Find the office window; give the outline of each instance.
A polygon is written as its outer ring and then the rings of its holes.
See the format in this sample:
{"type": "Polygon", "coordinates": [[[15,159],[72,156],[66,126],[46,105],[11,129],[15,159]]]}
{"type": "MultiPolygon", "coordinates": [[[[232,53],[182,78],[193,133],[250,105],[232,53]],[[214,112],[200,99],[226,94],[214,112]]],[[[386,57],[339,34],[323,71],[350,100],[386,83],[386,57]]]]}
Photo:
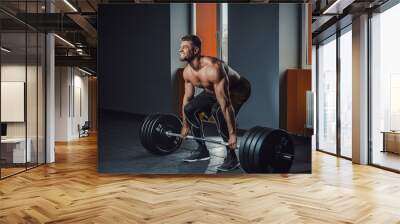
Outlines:
{"type": "Polygon", "coordinates": [[[399,4],[379,14],[374,15],[371,19],[371,39],[372,43],[371,56],[371,104],[370,108],[371,124],[370,128],[372,144],[372,163],[378,165],[393,169],[400,170],[400,102],[399,98],[400,94],[400,65],[399,61],[400,43],[400,28],[398,24],[400,20],[400,4],[399,4]]]}
{"type": "Polygon", "coordinates": [[[350,158],[352,157],[352,36],[351,27],[348,28],[350,29],[345,31],[340,37],[340,151],[341,155],[350,158]]]}
{"type": "Polygon", "coordinates": [[[336,66],[336,37],[334,35],[324,43],[320,44],[318,50],[318,95],[318,143],[317,148],[320,150],[332,153],[336,153],[336,129],[336,81],[337,77],[336,66]]]}

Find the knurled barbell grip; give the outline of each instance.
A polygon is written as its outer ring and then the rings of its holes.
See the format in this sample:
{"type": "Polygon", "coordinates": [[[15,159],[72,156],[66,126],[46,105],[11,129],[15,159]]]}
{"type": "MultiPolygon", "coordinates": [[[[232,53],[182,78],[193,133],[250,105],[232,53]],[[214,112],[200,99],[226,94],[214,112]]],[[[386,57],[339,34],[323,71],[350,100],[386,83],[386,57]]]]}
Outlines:
{"type": "MultiPolygon", "coordinates": [[[[198,140],[202,141],[207,142],[218,144],[226,146],[228,146],[230,145],[226,142],[214,140],[210,139],[200,138],[189,135],[185,137],[187,138],[186,139],[198,140]]],[[[170,132],[171,131],[167,131],[164,133],[168,136],[171,136],[183,138],[182,135],[170,132]]]]}

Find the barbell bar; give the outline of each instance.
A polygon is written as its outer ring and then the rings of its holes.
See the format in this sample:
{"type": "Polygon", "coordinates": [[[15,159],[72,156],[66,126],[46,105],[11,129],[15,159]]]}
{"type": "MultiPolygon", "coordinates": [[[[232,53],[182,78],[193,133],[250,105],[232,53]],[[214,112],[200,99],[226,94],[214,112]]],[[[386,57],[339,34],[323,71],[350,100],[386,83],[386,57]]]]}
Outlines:
{"type": "Polygon", "coordinates": [[[197,140],[207,142],[213,143],[226,146],[230,146],[229,145],[227,142],[210,139],[204,138],[199,138],[194,136],[188,135],[184,138],[181,134],[173,133],[169,131],[167,131],[164,133],[168,136],[177,137],[184,139],[197,140]]]}
{"type": "MultiPolygon", "coordinates": [[[[171,137],[178,137],[184,139],[197,140],[205,142],[208,142],[216,144],[223,145],[228,147],[229,145],[229,143],[222,141],[215,140],[207,138],[201,138],[189,135],[188,135],[184,138],[181,134],[173,133],[169,131],[165,131],[164,134],[171,137]]],[[[293,155],[285,153],[281,153],[277,153],[282,156],[284,159],[291,160],[293,159],[293,155]]],[[[238,146],[235,148],[237,149],[240,147],[238,146]]]]}
{"type": "MultiPolygon", "coordinates": [[[[294,159],[294,144],[289,134],[283,130],[256,126],[247,131],[241,138],[238,145],[239,151],[239,160],[244,171],[251,173],[288,173],[291,167],[294,159]]],[[[141,143],[150,152],[159,155],[167,155],[176,151],[180,146],[184,138],[179,134],[182,127],[182,122],[176,115],[170,114],[150,114],[143,122],[139,130],[141,143]]],[[[228,146],[227,142],[204,138],[200,138],[188,135],[185,139],[198,140],[228,146]]]]}

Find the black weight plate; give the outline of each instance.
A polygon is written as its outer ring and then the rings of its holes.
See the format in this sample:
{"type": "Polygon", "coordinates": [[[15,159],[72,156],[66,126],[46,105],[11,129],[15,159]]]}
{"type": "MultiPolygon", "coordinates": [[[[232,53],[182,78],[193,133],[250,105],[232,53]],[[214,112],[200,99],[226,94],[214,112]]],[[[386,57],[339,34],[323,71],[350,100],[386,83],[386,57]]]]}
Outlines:
{"type": "Polygon", "coordinates": [[[139,132],[139,137],[142,145],[144,146],[144,130],[147,123],[152,115],[151,113],[150,115],[149,115],[145,118],[141,124],[139,132]]]}
{"type": "Polygon", "coordinates": [[[246,167],[247,171],[245,172],[252,172],[251,166],[252,168],[251,159],[252,161],[251,153],[251,149],[252,151],[251,145],[254,144],[255,137],[256,137],[258,133],[261,129],[261,127],[259,126],[255,126],[257,127],[252,128],[252,134],[250,134],[247,142],[246,143],[245,147],[247,148],[243,149],[246,151],[246,155],[247,155],[245,159],[246,163],[246,167]]]}
{"type": "Polygon", "coordinates": [[[251,129],[247,131],[246,131],[244,135],[241,138],[240,144],[239,147],[239,160],[242,167],[243,169],[243,166],[247,166],[246,162],[244,158],[248,157],[247,156],[247,152],[245,152],[245,148],[244,146],[246,142],[248,139],[249,134],[251,134],[251,129]]]}
{"type": "Polygon", "coordinates": [[[145,117],[141,123],[139,130],[139,138],[143,146],[143,141],[142,137],[143,133],[143,128],[150,115],[149,115],[145,117]]]}
{"type": "Polygon", "coordinates": [[[262,148],[260,153],[261,157],[260,156],[260,161],[263,165],[264,172],[282,173],[286,173],[289,171],[293,161],[294,155],[294,146],[289,134],[285,131],[277,129],[271,131],[267,136],[265,140],[265,147],[262,148]],[[288,154],[293,155],[293,158],[291,160],[287,160],[281,159],[278,155],[279,152],[287,153],[288,154]],[[282,144],[283,141],[286,141],[288,143],[286,145],[282,144]]]}
{"type": "Polygon", "coordinates": [[[164,134],[167,130],[173,133],[180,133],[182,126],[181,120],[173,114],[167,114],[159,117],[153,126],[151,132],[151,137],[154,141],[155,149],[155,153],[162,155],[170,154],[179,148],[182,142],[182,138],[176,137],[168,136],[164,134]]]}
{"type": "Polygon", "coordinates": [[[259,164],[258,169],[259,169],[261,173],[269,173],[271,172],[270,163],[271,163],[270,158],[270,154],[267,153],[271,151],[271,142],[269,137],[272,131],[273,133],[274,129],[269,129],[268,127],[268,132],[264,138],[264,140],[262,146],[258,148],[257,149],[256,153],[259,158],[259,164]]]}
{"type": "Polygon", "coordinates": [[[249,147],[252,141],[254,136],[260,128],[260,127],[257,126],[252,128],[245,134],[243,144],[240,145],[239,154],[239,159],[242,167],[246,172],[250,172],[249,165],[249,147]]]}
{"type": "Polygon", "coordinates": [[[150,149],[147,137],[148,135],[148,131],[149,125],[153,122],[155,117],[159,115],[160,114],[151,114],[146,120],[141,130],[142,130],[141,138],[142,142],[142,145],[148,150],[150,149]]]}
{"type": "Polygon", "coordinates": [[[265,132],[262,137],[261,145],[257,147],[256,147],[255,151],[254,156],[258,158],[255,162],[257,168],[257,172],[262,173],[267,173],[271,172],[270,165],[268,158],[265,158],[265,154],[262,154],[265,152],[269,150],[270,146],[269,138],[268,137],[275,129],[268,128],[264,128],[265,132]]]}
{"type": "Polygon", "coordinates": [[[140,131],[139,132],[140,136],[141,136],[143,132],[143,128],[145,125],[145,124],[148,120],[151,115],[152,114],[148,115],[143,119],[143,120],[140,126],[140,131]]]}
{"type": "Polygon", "coordinates": [[[246,171],[247,173],[247,170],[246,170],[248,166],[247,163],[248,152],[247,147],[248,142],[250,138],[250,136],[254,134],[254,127],[249,130],[243,135],[241,143],[239,147],[239,159],[242,169],[246,171]]]}
{"type": "Polygon", "coordinates": [[[253,147],[252,152],[252,169],[253,173],[261,173],[263,172],[262,165],[260,162],[260,156],[259,152],[261,151],[260,149],[262,148],[264,143],[265,143],[265,139],[268,134],[270,130],[271,129],[266,128],[262,128],[262,129],[259,135],[258,136],[258,140],[255,146],[253,147]]]}
{"type": "Polygon", "coordinates": [[[249,144],[248,151],[248,156],[247,160],[248,164],[247,165],[249,172],[250,173],[255,173],[256,171],[254,164],[254,158],[253,153],[254,155],[254,150],[256,149],[256,145],[258,144],[261,135],[264,130],[265,129],[261,128],[262,127],[258,128],[254,135],[253,134],[252,140],[249,144]]]}
{"type": "Polygon", "coordinates": [[[155,143],[153,138],[152,140],[152,131],[153,127],[157,121],[157,119],[163,114],[156,114],[149,122],[146,127],[145,132],[146,133],[145,137],[145,141],[147,148],[150,152],[152,152],[156,151],[155,147],[155,143]]]}
{"type": "Polygon", "coordinates": [[[139,137],[141,141],[141,143],[145,148],[145,132],[146,126],[152,118],[153,117],[155,117],[153,116],[157,114],[151,114],[147,116],[142,123],[140,129],[139,137]]]}
{"type": "Polygon", "coordinates": [[[169,137],[163,134],[164,130],[168,130],[175,133],[179,133],[181,129],[181,123],[180,119],[173,115],[169,114],[163,114],[154,117],[147,126],[146,131],[146,141],[147,149],[151,152],[158,155],[166,155],[171,153],[178,149],[182,141],[179,137],[169,137]]]}
{"type": "Polygon", "coordinates": [[[143,142],[143,146],[147,149],[149,149],[150,148],[148,136],[149,134],[149,128],[151,123],[155,121],[154,120],[157,116],[161,115],[157,113],[158,114],[152,114],[148,119],[145,124],[143,128],[143,136],[142,134],[143,142]]]}
{"type": "Polygon", "coordinates": [[[288,173],[292,165],[294,158],[294,144],[289,134],[285,132],[282,132],[282,134],[279,138],[279,140],[278,144],[275,148],[275,158],[271,164],[272,169],[277,173],[288,173]],[[291,159],[283,157],[281,153],[291,156],[291,159]]]}
{"type": "Polygon", "coordinates": [[[271,134],[276,130],[270,130],[270,131],[265,138],[264,141],[263,145],[258,150],[259,159],[260,163],[260,169],[261,169],[263,173],[269,173],[273,172],[271,165],[273,158],[274,144],[276,144],[271,137],[271,134]]]}

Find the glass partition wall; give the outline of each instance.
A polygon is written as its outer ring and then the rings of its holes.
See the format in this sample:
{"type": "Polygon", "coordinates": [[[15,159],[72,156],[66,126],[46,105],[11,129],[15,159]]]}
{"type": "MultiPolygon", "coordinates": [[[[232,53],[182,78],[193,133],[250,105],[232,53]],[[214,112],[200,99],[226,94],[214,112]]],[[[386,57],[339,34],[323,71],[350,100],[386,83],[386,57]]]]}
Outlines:
{"type": "Polygon", "coordinates": [[[352,140],[352,38],[351,25],[350,25],[328,38],[318,44],[316,53],[317,61],[317,128],[317,150],[349,159],[352,157],[352,148],[351,144],[352,140]]]}
{"type": "MultiPolygon", "coordinates": [[[[40,32],[26,23],[1,10],[0,12],[0,44],[1,50],[0,63],[1,69],[0,78],[1,84],[0,89],[1,95],[0,100],[1,104],[0,108],[1,130],[0,159],[0,179],[4,178],[37,166],[41,164],[45,163],[45,60],[46,56],[45,51],[45,34],[40,32]]],[[[34,13],[43,10],[39,1],[30,2],[20,1],[17,6],[27,12],[34,13]]]]}
{"type": "Polygon", "coordinates": [[[400,94],[400,65],[399,61],[400,43],[400,30],[398,23],[400,20],[400,3],[382,12],[374,14],[371,19],[371,52],[370,95],[370,139],[371,143],[370,154],[370,162],[374,165],[393,170],[400,171],[400,102],[399,98],[400,94]]]}

